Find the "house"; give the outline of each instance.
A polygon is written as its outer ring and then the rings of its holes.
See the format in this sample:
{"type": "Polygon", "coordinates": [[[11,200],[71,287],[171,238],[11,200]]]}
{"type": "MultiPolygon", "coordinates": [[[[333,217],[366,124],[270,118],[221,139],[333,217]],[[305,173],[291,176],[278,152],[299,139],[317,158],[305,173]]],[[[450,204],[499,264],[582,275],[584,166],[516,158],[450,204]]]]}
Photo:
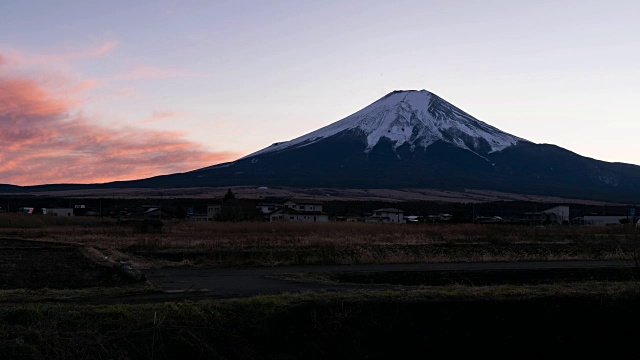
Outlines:
{"type": "Polygon", "coordinates": [[[207,205],[207,209],[206,214],[192,213],[188,213],[187,217],[189,221],[200,222],[211,222],[218,218],[221,213],[221,209],[222,209],[221,205],[213,204],[209,204],[211,205],[207,205]]]}
{"type": "Polygon", "coordinates": [[[74,209],[72,208],[46,208],[48,209],[43,209],[43,213],[48,215],[57,216],[62,216],[67,217],[74,216],[74,209]]]}
{"type": "Polygon", "coordinates": [[[562,224],[566,222],[568,223],[569,219],[570,207],[568,206],[557,206],[550,209],[544,211],[544,213],[551,215],[555,215],[554,217],[557,223],[558,223],[562,224]]]}
{"type": "Polygon", "coordinates": [[[168,219],[174,217],[174,214],[169,213],[162,209],[161,205],[138,205],[131,208],[125,209],[123,216],[127,218],[138,219],[168,219]]]}
{"type": "Polygon", "coordinates": [[[256,207],[262,214],[268,214],[279,208],[283,207],[283,203],[267,202],[261,202],[263,203],[258,203],[256,207]]]}
{"type": "Polygon", "coordinates": [[[375,210],[372,216],[366,218],[366,222],[371,223],[392,223],[403,224],[406,222],[403,216],[403,211],[398,209],[392,208],[383,208],[375,210]]]}
{"type": "Polygon", "coordinates": [[[256,207],[258,211],[262,214],[265,220],[272,221],[296,221],[319,222],[329,222],[329,214],[323,211],[323,203],[318,201],[312,200],[296,199],[294,200],[289,200],[282,203],[272,202],[265,202],[259,203],[256,207]]]}
{"type": "Polygon", "coordinates": [[[327,213],[315,211],[303,211],[297,210],[293,208],[287,207],[283,207],[273,211],[269,215],[269,221],[292,221],[315,222],[328,222],[329,218],[327,213]]]}
{"type": "Polygon", "coordinates": [[[290,200],[283,203],[282,206],[304,212],[321,212],[323,211],[322,207],[323,203],[313,200],[290,200]]]}
{"type": "Polygon", "coordinates": [[[548,210],[537,212],[529,212],[525,213],[525,222],[535,224],[565,224],[569,222],[569,214],[570,210],[569,206],[557,206],[548,210]]]}

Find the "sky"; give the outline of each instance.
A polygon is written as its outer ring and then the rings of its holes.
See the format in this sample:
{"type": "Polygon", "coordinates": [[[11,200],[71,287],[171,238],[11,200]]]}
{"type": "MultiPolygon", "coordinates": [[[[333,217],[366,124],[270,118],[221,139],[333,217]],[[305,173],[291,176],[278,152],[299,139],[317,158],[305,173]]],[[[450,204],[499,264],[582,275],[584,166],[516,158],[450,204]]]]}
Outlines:
{"type": "Polygon", "coordinates": [[[511,134],[536,142],[555,144],[585,156],[613,162],[640,164],[640,121],[636,105],[640,95],[640,1],[500,1],[371,0],[367,1],[131,1],[5,0],[0,11],[0,183],[27,185],[50,183],[88,183],[132,179],[186,171],[236,159],[277,142],[293,139],[350,115],[393,90],[426,89],[442,97],[473,116],[511,134]]]}

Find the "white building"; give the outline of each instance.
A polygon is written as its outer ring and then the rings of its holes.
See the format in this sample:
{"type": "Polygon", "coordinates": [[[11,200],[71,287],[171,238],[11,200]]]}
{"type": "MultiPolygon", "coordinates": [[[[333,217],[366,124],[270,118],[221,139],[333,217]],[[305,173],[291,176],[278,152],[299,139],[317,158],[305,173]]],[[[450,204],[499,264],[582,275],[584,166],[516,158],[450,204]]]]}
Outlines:
{"type": "Polygon", "coordinates": [[[556,220],[554,221],[561,224],[564,223],[562,222],[569,221],[569,215],[570,207],[568,206],[556,206],[556,207],[543,211],[545,214],[550,215],[556,215],[550,217],[556,220]]]}
{"type": "Polygon", "coordinates": [[[280,203],[276,203],[270,202],[268,203],[260,203],[257,205],[257,209],[263,214],[268,214],[279,208],[284,207],[284,205],[280,203]]]}
{"type": "Polygon", "coordinates": [[[328,222],[329,220],[328,214],[321,212],[300,211],[290,208],[285,207],[278,209],[269,214],[269,221],[290,221],[313,222],[328,222]]]}
{"type": "Polygon", "coordinates": [[[189,221],[200,222],[210,222],[215,221],[216,218],[220,215],[221,209],[221,205],[207,205],[207,213],[205,214],[192,214],[188,216],[189,221]]]}
{"type": "Polygon", "coordinates": [[[304,212],[322,212],[322,203],[311,200],[289,200],[284,203],[283,206],[289,208],[304,212]]]}
{"type": "Polygon", "coordinates": [[[317,222],[329,222],[329,214],[323,212],[322,203],[312,200],[290,200],[280,204],[276,203],[264,203],[258,204],[258,207],[263,214],[268,211],[267,217],[269,221],[294,221],[317,222]]]}
{"type": "Polygon", "coordinates": [[[392,208],[383,208],[375,210],[372,216],[366,218],[366,222],[373,223],[390,223],[403,224],[406,222],[403,216],[403,211],[398,209],[392,208]]]}
{"type": "Polygon", "coordinates": [[[543,224],[559,224],[568,223],[570,218],[569,216],[570,206],[557,206],[543,211],[535,212],[529,212],[525,213],[525,221],[532,224],[536,223],[543,224]]]}

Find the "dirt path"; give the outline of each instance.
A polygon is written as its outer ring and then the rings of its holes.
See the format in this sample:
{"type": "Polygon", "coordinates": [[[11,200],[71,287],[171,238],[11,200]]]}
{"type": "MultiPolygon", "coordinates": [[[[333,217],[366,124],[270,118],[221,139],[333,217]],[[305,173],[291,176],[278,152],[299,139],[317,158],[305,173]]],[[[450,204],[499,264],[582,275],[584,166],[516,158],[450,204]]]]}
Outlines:
{"type": "Polygon", "coordinates": [[[190,293],[212,298],[229,298],[281,293],[325,290],[336,291],[363,288],[389,287],[389,285],[325,284],[313,282],[301,282],[278,279],[272,276],[287,274],[314,273],[406,273],[450,274],[452,272],[480,272],[487,271],[503,273],[541,272],[556,273],[569,272],[573,274],[580,270],[587,270],[583,275],[591,278],[597,269],[625,269],[631,267],[631,263],[624,261],[557,261],[555,262],[516,262],[484,263],[440,263],[418,264],[358,265],[302,266],[293,266],[266,268],[171,268],[142,270],[149,281],[169,294],[190,293]]]}
{"type": "MultiPolygon", "coordinates": [[[[86,303],[118,303],[157,302],[204,298],[217,299],[249,297],[259,295],[316,291],[346,291],[362,289],[401,289],[423,285],[436,286],[454,284],[483,285],[502,284],[539,284],[571,281],[636,279],[640,276],[631,261],[548,261],[542,262],[423,263],[417,264],[322,265],[263,267],[212,268],[192,267],[152,269],[140,269],[148,281],[158,290],[153,292],[141,291],[124,295],[115,291],[113,296],[77,297],[75,301],[86,303]],[[308,280],[310,273],[322,278],[323,282],[308,280]]],[[[122,285],[141,284],[138,272],[134,278],[115,264],[102,263],[84,253],[80,247],[36,241],[0,239],[0,289],[42,289],[80,289],[102,286],[118,288],[122,285]]]]}

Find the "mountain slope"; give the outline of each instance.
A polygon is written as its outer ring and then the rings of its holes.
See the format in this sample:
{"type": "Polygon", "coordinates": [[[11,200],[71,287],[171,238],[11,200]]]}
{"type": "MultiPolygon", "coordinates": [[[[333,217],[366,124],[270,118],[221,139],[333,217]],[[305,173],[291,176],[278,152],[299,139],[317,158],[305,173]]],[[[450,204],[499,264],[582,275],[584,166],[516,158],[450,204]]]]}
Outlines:
{"type": "Polygon", "coordinates": [[[364,152],[369,152],[383,139],[391,141],[395,148],[408,144],[412,147],[427,147],[438,141],[444,141],[465,149],[483,154],[498,151],[526,140],[513,136],[476,119],[436,95],[424,90],[419,91],[394,91],[370,105],[350,116],[313,132],[290,141],[281,142],[244,157],[248,158],[302,147],[346,131],[366,136],[367,147],[364,152]]]}
{"type": "Polygon", "coordinates": [[[570,151],[553,145],[537,144],[509,134],[478,120],[434,94],[423,91],[395,91],[348,117],[296,139],[278,143],[232,162],[183,173],[138,180],[95,185],[59,185],[29,188],[33,191],[41,189],[152,187],[195,187],[244,185],[263,186],[358,188],[426,188],[462,191],[466,189],[494,190],[515,193],[631,203],[640,203],[640,166],[605,162],[581,156],[570,151]]]}
{"type": "Polygon", "coordinates": [[[439,188],[460,190],[466,188],[498,190],[531,194],[640,203],[640,166],[604,162],[584,157],[553,145],[537,144],[509,134],[478,120],[434,94],[423,91],[395,91],[348,117],[296,139],[278,143],[233,162],[191,173],[199,184],[220,186],[224,184],[317,187],[396,188],[439,188]]]}

